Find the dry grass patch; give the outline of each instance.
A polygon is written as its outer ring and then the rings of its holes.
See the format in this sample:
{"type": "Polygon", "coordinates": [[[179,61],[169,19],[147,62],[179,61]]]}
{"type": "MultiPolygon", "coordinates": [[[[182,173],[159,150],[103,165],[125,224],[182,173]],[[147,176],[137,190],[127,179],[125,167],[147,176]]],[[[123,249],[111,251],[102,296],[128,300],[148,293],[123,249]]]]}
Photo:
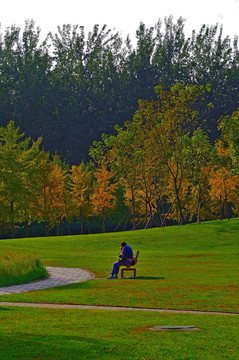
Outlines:
{"type": "Polygon", "coordinates": [[[5,286],[24,283],[48,277],[48,273],[41,263],[40,260],[28,254],[24,253],[14,253],[9,254],[6,253],[0,256],[0,286],[5,286]]]}

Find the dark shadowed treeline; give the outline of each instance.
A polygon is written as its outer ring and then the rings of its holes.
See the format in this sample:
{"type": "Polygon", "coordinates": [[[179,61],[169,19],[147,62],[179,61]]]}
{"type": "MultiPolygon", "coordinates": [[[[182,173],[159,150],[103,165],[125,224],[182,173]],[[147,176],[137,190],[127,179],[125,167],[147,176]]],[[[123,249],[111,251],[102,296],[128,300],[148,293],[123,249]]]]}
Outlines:
{"type": "Polygon", "coordinates": [[[141,23],[136,33],[137,46],[132,46],[130,39],[122,39],[118,33],[114,33],[105,26],[101,28],[95,25],[92,31],[85,35],[84,27],[67,25],[58,28],[58,34],[50,34],[45,41],[40,40],[40,30],[36,28],[33,21],[26,22],[24,30],[14,26],[6,30],[1,36],[0,51],[0,125],[4,126],[12,120],[29,136],[36,140],[39,136],[43,136],[43,144],[46,150],[55,151],[65,160],[71,163],[78,163],[82,160],[88,161],[88,149],[94,140],[99,140],[102,133],[113,133],[115,124],[123,125],[126,120],[131,120],[138,107],[138,99],[156,100],[154,87],[162,83],[166,89],[179,82],[185,86],[190,84],[201,85],[211,84],[211,91],[205,94],[207,103],[211,103],[210,109],[198,108],[201,124],[205,118],[207,127],[213,140],[217,137],[217,119],[233,112],[239,107],[239,55],[237,38],[233,39],[224,36],[221,29],[216,26],[208,27],[203,25],[199,33],[193,32],[190,38],[186,38],[184,32],[184,22],[181,18],[174,22],[170,16],[163,24],[159,21],[155,27],[147,28],[141,23]]]}
{"type": "Polygon", "coordinates": [[[207,94],[211,92],[211,85],[203,86],[190,85],[184,88],[182,84],[176,84],[169,90],[159,86],[155,88],[157,101],[141,100],[132,120],[125,123],[123,127],[115,125],[115,135],[102,134],[102,140],[93,142],[89,152],[93,161],[71,166],[61,160],[58,155],[52,156],[41,147],[42,138],[33,141],[17,129],[11,120],[6,127],[0,127],[0,237],[39,236],[53,234],[70,234],[90,232],[125,230],[162,226],[214,219],[228,219],[239,214],[239,110],[220,119],[219,126],[221,134],[214,143],[210,141],[206,132],[200,124],[198,106],[202,109],[211,108],[211,104],[206,102],[207,94]]]}

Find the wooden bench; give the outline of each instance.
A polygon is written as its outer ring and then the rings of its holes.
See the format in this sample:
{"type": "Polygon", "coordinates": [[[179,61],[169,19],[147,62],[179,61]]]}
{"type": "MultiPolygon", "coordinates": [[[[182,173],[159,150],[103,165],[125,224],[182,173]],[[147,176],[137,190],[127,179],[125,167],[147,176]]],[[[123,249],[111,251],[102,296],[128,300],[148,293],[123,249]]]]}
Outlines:
{"type": "MultiPolygon", "coordinates": [[[[136,268],[133,268],[133,265],[134,267],[137,263],[139,252],[140,251],[137,251],[136,256],[137,257],[133,257],[133,263],[132,263],[129,265],[124,265],[125,267],[121,269],[121,278],[125,277],[124,276],[124,272],[127,271],[133,271],[134,275],[134,279],[136,276],[136,268]]],[[[130,259],[126,259],[126,261],[128,260],[132,260],[130,259]]]]}

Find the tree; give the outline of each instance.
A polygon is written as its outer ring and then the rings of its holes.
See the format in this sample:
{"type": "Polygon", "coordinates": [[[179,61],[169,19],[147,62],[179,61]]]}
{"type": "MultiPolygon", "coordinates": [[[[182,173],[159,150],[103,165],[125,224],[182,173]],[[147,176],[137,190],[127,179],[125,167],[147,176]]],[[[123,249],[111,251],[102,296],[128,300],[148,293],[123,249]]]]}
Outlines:
{"type": "Polygon", "coordinates": [[[56,149],[63,159],[73,164],[79,164],[82,160],[88,161],[88,149],[93,140],[100,140],[102,132],[111,133],[115,124],[123,125],[125,121],[132,118],[138,106],[138,99],[156,101],[157,97],[153,88],[161,83],[167,91],[178,82],[187,87],[191,84],[203,85],[212,84],[212,91],[205,94],[208,103],[213,103],[209,111],[205,112],[205,107],[198,105],[198,110],[201,120],[206,119],[207,126],[211,132],[209,137],[214,140],[218,135],[216,124],[217,119],[236,110],[239,105],[238,88],[239,66],[238,38],[223,37],[223,27],[203,25],[198,32],[194,31],[187,39],[184,32],[185,20],[181,18],[175,20],[170,16],[150,27],[141,22],[136,30],[136,47],[132,46],[129,36],[124,40],[120,35],[104,26],[95,25],[87,35],[83,26],[67,24],[59,27],[56,34],[50,34],[41,42],[41,32],[32,20],[26,22],[23,29],[17,26],[8,27],[0,40],[0,124],[5,126],[11,119],[35,140],[42,135],[45,149],[54,153],[56,149]]]}
{"type": "Polygon", "coordinates": [[[40,152],[39,147],[42,139],[40,138],[35,142],[30,143],[31,139],[29,138],[24,138],[24,133],[20,134],[19,132],[19,128],[15,128],[14,122],[11,121],[6,128],[2,127],[0,129],[0,186],[1,210],[1,215],[4,222],[11,225],[11,234],[12,238],[16,236],[14,231],[15,223],[25,222],[26,236],[28,223],[34,220],[34,217],[30,210],[33,199],[36,195],[37,189],[38,187],[37,176],[39,169],[39,164],[40,152]]]}
{"type": "Polygon", "coordinates": [[[185,39],[184,28],[185,21],[181,16],[174,24],[172,15],[168,17],[164,19],[165,30],[163,34],[162,29],[161,31],[162,22],[159,20],[155,27],[156,27],[156,32],[155,47],[152,59],[152,64],[155,70],[157,80],[153,85],[163,84],[169,90],[174,84],[179,82],[185,85],[188,85],[193,82],[190,78],[189,66],[190,60],[190,54],[191,50],[190,45],[190,39],[185,39]]]}
{"type": "Polygon", "coordinates": [[[20,28],[16,26],[7,29],[3,38],[3,41],[0,47],[0,67],[1,71],[0,82],[0,121],[3,126],[12,119],[27,134],[30,134],[35,139],[49,129],[48,124],[50,119],[49,115],[51,107],[50,70],[52,66],[52,60],[48,53],[48,49],[46,39],[40,45],[40,29],[36,28],[33,20],[25,22],[25,26],[22,32],[20,28]]]}
{"type": "MultiPolygon", "coordinates": [[[[210,190],[210,195],[214,203],[215,209],[220,211],[220,219],[226,218],[230,219],[230,216],[228,203],[233,202],[238,199],[236,195],[239,185],[239,175],[234,175],[231,171],[231,162],[226,150],[221,140],[218,140],[215,145],[217,153],[217,157],[215,160],[214,166],[211,167],[210,172],[208,170],[208,175],[210,190]]],[[[235,204],[237,207],[237,200],[235,204]]]]}
{"type": "Polygon", "coordinates": [[[201,224],[201,214],[203,206],[208,202],[209,194],[208,171],[210,172],[211,167],[213,158],[213,147],[210,143],[208,137],[201,128],[197,128],[194,133],[191,140],[192,153],[192,157],[189,172],[191,202],[189,202],[190,210],[190,216],[191,220],[194,214],[198,215],[197,216],[197,222],[201,224]]]}
{"type": "Polygon", "coordinates": [[[180,195],[180,191],[183,181],[186,176],[192,156],[191,139],[198,123],[198,112],[195,107],[197,103],[201,101],[202,96],[206,90],[204,87],[199,87],[191,85],[184,89],[181,84],[177,84],[169,90],[165,90],[162,86],[155,87],[159,98],[156,102],[142,101],[136,114],[136,119],[140,119],[145,122],[145,131],[150,131],[151,145],[154,150],[154,154],[160,154],[161,162],[167,169],[167,173],[173,184],[174,188],[175,202],[177,206],[179,214],[179,223],[185,223],[185,217],[182,206],[182,199],[180,195]]]}
{"type": "Polygon", "coordinates": [[[239,110],[234,112],[233,113],[232,115],[228,115],[224,117],[219,120],[219,130],[223,131],[222,132],[222,136],[221,139],[229,157],[230,157],[232,161],[233,171],[237,173],[238,175],[239,171],[239,168],[238,170],[239,164],[239,110]]]}
{"type": "Polygon", "coordinates": [[[78,166],[73,165],[71,169],[70,181],[70,187],[72,192],[73,198],[72,198],[74,206],[75,211],[74,212],[75,215],[80,218],[81,226],[81,234],[85,233],[84,232],[83,223],[83,216],[89,215],[90,205],[90,193],[92,189],[92,171],[89,165],[85,165],[83,162],[78,166]]]}
{"type": "Polygon", "coordinates": [[[102,232],[105,232],[105,221],[107,210],[114,208],[114,202],[115,198],[114,193],[116,185],[117,184],[111,183],[112,173],[109,172],[103,163],[94,173],[96,179],[96,183],[94,184],[93,193],[91,197],[91,202],[93,206],[93,211],[102,217],[102,232]]]}
{"type": "Polygon", "coordinates": [[[57,231],[59,236],[59,225],[66,216],[66,212],[64,195],[66,175],[66,170],[62,169],[59,164],[49,161],[49,154],[44,153],[41,159],[40,165],[39,182],[40,190],[37,198],[36,199],[35,205],[37,209],[37,213],[39,220],[43,219],[45,223],[45,232],[46,236],[48,236],[50,228],[57,227],[57,231]]]}
{"type": "Polygon", "coordinates": [[[141,157],[141,153],[138,144],[140,133],[140,126],[136,123],[127,122],[125,125],[126,130],[119,126],[114,127],[117,131],[117,136],[112,135],[108,136],[104,134],[102,136],[102,142],[95,142],[93,147],[90,149],[90,153],[94,160],[103,161],[110,165],[117,179],[123,186],[127,192],[127,199],[129,206],[129,212],[132,213],[133,228],[136,226],[136,191],[139,178],[138,179],[139,171],[139,164],[141,157]]]}

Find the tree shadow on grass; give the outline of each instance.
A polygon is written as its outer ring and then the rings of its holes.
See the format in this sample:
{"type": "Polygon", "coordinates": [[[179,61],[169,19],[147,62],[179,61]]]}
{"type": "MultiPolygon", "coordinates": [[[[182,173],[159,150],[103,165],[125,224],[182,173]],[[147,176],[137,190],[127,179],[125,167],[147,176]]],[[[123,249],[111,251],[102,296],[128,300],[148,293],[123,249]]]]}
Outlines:
{"type": "MultiPolygon", "coordinates": [[[[70,359],[75,360],[79,359],[79,352],[80,354],[80,358],[85,359],[94,359],[98,358],[111,359],[116,358],[115,353],[115,347],[119,352],[120,348],[114,342],[105,338],[105,334],[102,330],[101,339],[97,339],[96,336],[87,334],[83,336],[80,334],[76,334],[76,330],[67,329],[67,335],[62,336],[61,331],[58,332],[58,325],[51,330],[47,330],[45,336],[48,341],[43,341],[40,337],[38,331],[32,331],[31,337],[27,334],[23,335],[20,331],[17,331],[16,335],[10,337],[11,330],[8,330],[7,333],[1,334],[1,360],[16,359],[25,359],[29,358],[36,359],[69,359],[69,353],[70,355],[70,359]],[[69,342],[69,337],[70,339],[70,345],[69,342]]],[[[40,328],[39,331],[44,333],[44,328],[40,328]]],[[[22,325],[23,320],[21,324],[25,330],[24,324],[22,325]]],[[[59,329],[63,330],[60,324],[59,329]]]]}

